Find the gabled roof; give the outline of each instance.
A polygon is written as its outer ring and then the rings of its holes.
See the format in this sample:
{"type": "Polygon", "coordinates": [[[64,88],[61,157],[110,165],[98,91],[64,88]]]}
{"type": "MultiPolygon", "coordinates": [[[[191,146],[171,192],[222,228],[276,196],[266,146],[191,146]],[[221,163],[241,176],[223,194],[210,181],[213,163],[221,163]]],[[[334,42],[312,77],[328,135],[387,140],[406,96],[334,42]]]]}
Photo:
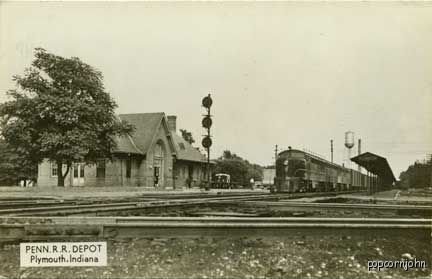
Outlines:
{"type": "Polygon", "coordinates": [[[178,160],[182,160],[200,162],[206,162],[206,157],[199,151],[180,136],[174,132],[171,132],[176,154],[178,160]]]}
{"type": "Polygon", "coordinates": [[[126,153],[144,155],[144,153],[139,149],[137,147],[134,143],[132,139],[128,134],[127,136],[117,137],[116,138],[117,147],[112,151],[115,153],[126,153]]]}
{"type": "Polygon", "coordinates": [[[369,152],[367,152],[350,159],[370,172],[377,175],[386,182],[391,183],[396,180],[390,166],[385,158],[369,152]]]}
{"type": "Polygon", "coordinates": [[[112,152],[119,153],[125,153],[138,154],[145,155],[149,151],[158,132],[159,127],[164,123],[163,127],[167,132],[167,136],[170,143],[172,146],[171,135],[168,130],[165,119],[165,115],[162,111],[157,113],[147,113],[125,114],[120,114],[119,116],[120,120],[126,121],[131,124],[135,127],[135,131],[128,136],[119,137],[116,139],[117,143],[117,148],[112,152]]]}

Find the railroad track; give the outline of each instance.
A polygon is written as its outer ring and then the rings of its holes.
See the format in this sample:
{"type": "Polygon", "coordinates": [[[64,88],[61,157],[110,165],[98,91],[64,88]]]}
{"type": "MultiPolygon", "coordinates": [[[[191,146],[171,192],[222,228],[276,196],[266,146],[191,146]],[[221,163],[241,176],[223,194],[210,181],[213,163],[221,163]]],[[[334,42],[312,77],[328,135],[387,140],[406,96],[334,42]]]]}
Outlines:
{"type": "MultiPolygon", "coordinates": [[[[140,196],[130,197],[122,197],[114,198],[110,197],[104,198],[95,198],[91,197],[77,198],[66,198],[62,199],[58,197],[37,197],[33,198],[29,197],[9,198],[0,198],[0,209],[15,209],[19,210],[20,208],[29,207],[57,206],[76,205],[106,204],[113,203],[123,203],[128,202],[132,204],[134,202],[143,202],[167,200],[191,199],[198,198],[229,197],[251,196],[251,193],[226,193],[221,192],[213,193],[204,192],[202,193],[179,193],[173,194],[147,193],[140,196]]],[[[268,193],[253,193],[254,196],[268,196],[268,193]]]]}
{"type": "Polygon", "coordinates": [[[47,206],[27,207],[8,209],[0,209],[0,215],[5,216],[27,216],[66,215],[84,214],[121,211],[142,210],[148,209],[163,208],[182,207],[193,206],[211,203],[246,200],[260,199],[262,196],[253,195],[249,196],[217,197],[186,199],[162,200],[150,201],[116,202],[112,203],[69,205],[56,205],[58,204],[47,206]]]}
{"type": "Polygon", "coordinates": [[[334,210],[370,210],[393,211],[406,211],[421,212],[428,213],[432,215],[432,206],[416,205],[406,205],[384,204],[358,204],[336,203],[320,203],[304,202],[282,201],[275,202],[261,201],[241,201],[237,204],[241,205],[265,207],[271,210],[319,210],[327,209],[334,210]]]}
{"type": "Polygon", "coordinates": [[[73,205],[77,203],[73,201],[54,200],[52,201],[37,200],[33,200],[35,201],[12,201],[0,202],[0,210],[3,209],[23,208],[28,207],[40,207],[45,206],[64,205],[73,205]]]}
{"type": "Polygon", "coordinates": [[[40,223],[29,224],[24,217],[16,217],[13,223],[0,223],[0,240],[7,241],[13,240],[64,239],[68,240],[78,238],[133,238],[166,237],[195,237],[210,236],[215,237],[250,236],[269,237],[286,236],[290,234],[317,234],[330,233],[334,234],[371,233],[395,233],[408,232],[430,236],[432,228],[432,219],[392,219],[370,218],[239,218],[160,217],[137,217],[119,218],[107,217],[89,218],[71,217],[65,218],[57,217],[40,219],[40,223]]]}
{"type": "Polygon", "coordinates": [[[305,197],[336,195],[340,192],[331,192],[329,193],[308,193],[286,194],[266,194],[262,193],[243,195],[239,194],[231,195],[218,195],[209,197],[189,198],[177,198],[173,199],[169,198],[161,199],[148,200],[148,197],[137,198],[133,201],[100,203],[100,201],[94,203],[82,201],[80,204],[61,203],[43,204],[38,204],[33,207],[28,205],[24,206],[20,206],[13,208],[0,209],[0,216],[63,216],[87,214],[96,214],[100,213],[134,211],[147,210],[159,208],[166,208],[194,206],[206,204],[212,204],[228,202],[232,202],[264,200],[285,199],[305,197]]]}

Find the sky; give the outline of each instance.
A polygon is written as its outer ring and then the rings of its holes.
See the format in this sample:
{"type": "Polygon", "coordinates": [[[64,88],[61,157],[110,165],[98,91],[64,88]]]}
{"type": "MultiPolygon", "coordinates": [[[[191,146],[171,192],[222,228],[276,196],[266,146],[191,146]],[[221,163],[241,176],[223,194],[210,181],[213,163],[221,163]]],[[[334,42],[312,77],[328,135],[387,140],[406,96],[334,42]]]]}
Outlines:
{"type": "MultiPolygon", "coordinates": [[[[105,88],[118,103],[117,113],[164,112],[168,115],[177,115],[177,127],[191,131],[198,147],[205,132],[201,125],[202,115],[206,112],[201,106],[201,99],[209,93],[213,97],[212,157],[218,157],[227,149],[255,163],[269,165],[274,162],[274,148],[285,149],[289,146],[298,149],[305,148],[330,159],[330,139],[334,140],[334,161],[341,164],[347,156],[344,146],[344,132],[353,131],[362,141],[362,152],[368,151],[386,157],[396,177],[416,160],[423,160],[432,150],[432,3],[384,2],[176,2],[0,2],[0,103],[7,100],[6,91],[15,87],[11,79],[13,74],[22,74],[32,61],[34,47],[43,47],[48,51],[64,57],[77,57],[103,72],[105,88]]],[[[357,144],[351,154],[357,155],[357,144]]]]}

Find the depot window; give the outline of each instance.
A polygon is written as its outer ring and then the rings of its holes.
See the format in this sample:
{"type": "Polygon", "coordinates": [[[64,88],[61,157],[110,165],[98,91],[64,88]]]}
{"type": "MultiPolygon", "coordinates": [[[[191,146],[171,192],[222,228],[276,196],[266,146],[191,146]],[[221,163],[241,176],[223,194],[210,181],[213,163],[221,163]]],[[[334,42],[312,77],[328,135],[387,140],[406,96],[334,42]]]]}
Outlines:
{"type": "Polygon", "coordinates": [[[51,163],[51,176],[53,177],[57,177],[58,173],[58,171],[57,164],[55,163],[51,163]]]}
{"type": "Polygon", "coordinates": [[[104,178],[105,176],[106,163],[105,160],[100,160],[97,162],[96,171],[96,177],[99,178],[104,178]]]}
{"type": "Polygon", "coordinates": [[[82,164],[80,166],[80,177],[84,177],[85,173],[84,172],[84,166],[86,165],[82,164]]]}

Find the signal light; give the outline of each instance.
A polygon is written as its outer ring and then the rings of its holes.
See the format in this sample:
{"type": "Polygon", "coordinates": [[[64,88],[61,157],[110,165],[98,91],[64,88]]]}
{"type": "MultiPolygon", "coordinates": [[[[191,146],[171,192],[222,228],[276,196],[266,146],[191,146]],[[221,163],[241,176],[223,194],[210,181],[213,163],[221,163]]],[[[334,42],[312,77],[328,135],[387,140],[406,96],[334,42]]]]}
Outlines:
{"type": "Polygon", "coordinates": [[[209,136],[205,136],[202,141],[202,146],[207,149],[211,147],[212,143],[212,141],[210,137],[209,136]]]}
{"type": "Polygon", "coordinates": [[[210,108],[213,102],[211,96],[210,98],[210,93],[209,95],[203,98],[202,103],[203,107],[207,108],[208,109],[210,108]]]}
{"type": "Polygon", "coordinates": [[[202,126],[207,129],[209,129],[212,125],[212,121],[211,116],[207,115],[203,118],[202,122],[202,126]]]}

